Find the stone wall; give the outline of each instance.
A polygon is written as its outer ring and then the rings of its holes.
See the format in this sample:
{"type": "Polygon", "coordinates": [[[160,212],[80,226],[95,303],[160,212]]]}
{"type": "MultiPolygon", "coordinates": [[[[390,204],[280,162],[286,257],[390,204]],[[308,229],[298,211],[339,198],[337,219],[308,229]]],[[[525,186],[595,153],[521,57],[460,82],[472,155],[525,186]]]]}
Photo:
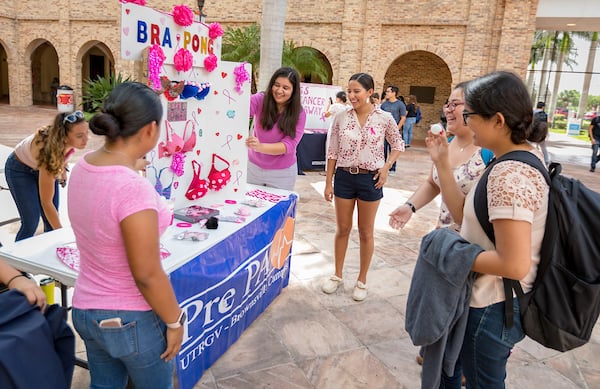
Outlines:
{"type": "MultiPolygon", "coordinates": [[[[297,46],[311,46],[324,54],[330,63],[333,71],[332,83],[345,87],[350,76],[358,71],[373,74],[378,93],[389,83],[399,85],[401,95],[407,95],[411,86],[431,86],[436,88],[435,104],[423,104],[425,121],[417,128],[417,137],[422,136],[427,124],[437,120],[441,106],[454,84],[497,69],[510,70],[525,76],[534,29],[538,0],[425,0],[416,2],[407,0],[287,0],[285,40],[293,40],[297,46]]],[[[33,0],[0,2],[0,44],[6,53],[11,105],[23,106],[32,104],[31,71],[31,53],[46,41],[57,51],[61,82],[74,87],[76,96],[80,96],[85,73],[82,66],[84,55],[98,43],[111,54],[115,72],[136,77],[135,64],[120,59],[119,35],[120,3],[116,0],[99,2],[49,0],[41,3],[33,0]]],[[[261,22],[262,0],[206,0],[205,5],[206,22],[219,22],[225,27],[239,27],[261,22]]],[[[146,5],[169,12],[182,1],[148,0],[146,5]]],[[[196,1],[183,1],[193,9],[197,8],[196,1]]]]}

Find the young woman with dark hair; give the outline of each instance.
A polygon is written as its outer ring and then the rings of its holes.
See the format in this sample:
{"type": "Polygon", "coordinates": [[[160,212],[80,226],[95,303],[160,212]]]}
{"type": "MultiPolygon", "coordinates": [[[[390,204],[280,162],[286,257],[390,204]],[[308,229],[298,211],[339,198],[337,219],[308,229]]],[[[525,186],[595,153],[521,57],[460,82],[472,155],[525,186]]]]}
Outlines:
{"type": "Polygon", "coordinates": [[[59,196],[58,185],[65,186],[67,177],[67,167],[68,159],[76,149],[85,149],[88,139],[88,125],[81,110],[69,113],[60,113],[56,115],[53,124],[39,129],[33,134],[22,140],[8,158],[5,165],[6,180],[20,216],[21,225],[16,237],[17,241],[33,236],[38,226],[40,217],[42,217],[45,232],[63,227],[58,213],[59,203],[59,196]]]}
{"type": "Polygon", "coordinates": [[[140,175],[136,162],[157,145],[163,109],[159,97],[146,85],[135,82],[125,82],[115,87],[104,103],[102,110],[90,120],[90,127],[94,134],[106,137],[104,145],[80,159],[73,169],[68,195],[68,211],[80,256],[80,271],[75,285],[72,316],[74,326],[85,343],[90,371],[92,387],[125,387],[129,376],[134,386],[142,388],[173,388],[174,359],[181,347],[185,312],[180,308],[169,280],[161,265],[159,238],[171,222],[171,212],[165,200],[159,196],[149,181],[140,175]]]}
{"type": "MultiPolygon", "coordinates": [[[[488,238],[477,218],[474,207],[475,185],[465,198],[461,232],[461,237],[486,249],[475,258],[472,271],[478,273],[472,288],[466,331],[460,356],[463,371],[467,381],[467,387],[480,388],[504,388],[507,361],[515,344],[524,338],[520,320],[518,300],[512,296],[514,321],[511,327],[505,326],[505,295],[502,278],[519,280],[525,294],[531,289],[536,276],[548,207],[549,187],[540,171],[526,163],[512,160],[507,160],[491,165],[487,185],[487,205],[495,236],[495,246],[488,238]]],[[[464,91],[464,106],[462,118],[472,131],[475,144],[491,150],[496,157],[518,150],[531,152],[543,162],[543,156],[533,145],[545,138],[547,132],[532,129],[532,104],[526,86],[518,76],[509,72],[497,71],[478,78],[466,84],[464,91]]]]}
{"type": "Polygon", "coordinates": [[[296,148],[303,135],[306,121],[306,114],[301,104],[300,91],[300,76],[294,68],[282,67],[273,74],[266,90],[251,96],[250,115],[253,119],[253,133],[245,140],[248,148],[248,169],[247,182],[251,184],[260,185],[289,190],[294,190],[298,168],[297,170],[296,148]]]}
{"type": "Polygon", "coordinates": [[[363,301],[367,296],[367,273],[372,259],[374,248],[374,232],[375,218],[383,193],[383,187],[387,181],[389,170],[404,149],[395,119],[388,113],[374,106],[369,100],[374,91],[374,82],[372,77],[365,73],[356,73],[349,79],[347,93],[352,109],[340,112],[335,117],[332,125],[330,142],[327,152],[326,179],[324,194],[325,201],[335,201],[336,221],[337,225],[334,250],[335,264],[335,273],[322,286],[322,291],[329,294],[334,293],[343,282],[342,274],[350,233],[352,229],[354,208],[358,208],[358,228],[360,240],[360,269],[352,296],[355,301],[363,301]],[[384,156],[384,138],[392,145],[387,162],[384,156]]]}

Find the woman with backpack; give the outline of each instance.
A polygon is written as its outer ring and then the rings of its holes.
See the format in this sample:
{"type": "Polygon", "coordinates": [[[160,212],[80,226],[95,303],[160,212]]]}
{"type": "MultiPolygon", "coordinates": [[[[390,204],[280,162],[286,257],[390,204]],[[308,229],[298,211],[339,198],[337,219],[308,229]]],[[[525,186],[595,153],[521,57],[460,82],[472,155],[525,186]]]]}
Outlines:
{"type": "Polygon", "coordinates": [[[404,124],[403,131],[403,139],[405,143],[406,147],[410,147],[413,135],[413,128],[417,121],[417,113],[420,108],[417,103],[417,96],[410,94],[407,100],[406,109],[406,120],[404,124]]]}
{"type": "MultiPolygon", "coordinates": [[[[475,259],[472,269],[478,275],[473,284],[467,323],[460,359],[468,387],[479,388],[503,388],[506,375],[506,363],[515,344],[524,338],[524,332],[521,325],[518,300],[511,295],[513,323],[509,326],[505,321],[506,317],[503,278],[519,280],[524,292],[531,290],[536,274],[548,209],[549,189],[547,182],[539,170],[523,162],[512,160],[504,160],[490,166],[487,182],[487,209],[495,236],[495,245],[487,236],[477,218],[474,204],[475,186],[465,198],[461,234],[467,241],[477,244],[485,249],[475,259]]],[[[520,150],[532,153],[543,162],[543,156],[532,144],[545,138],[546,132],[535,132],[532,128],[532,104],[526,87],[518,76],[509,72],[498,71],[485,75],[467,83],[464,90],[465,102],[462,114],[464,122],[473,131],[475,144],[490,149],[498,158],[509,152],[520,150]]]]}

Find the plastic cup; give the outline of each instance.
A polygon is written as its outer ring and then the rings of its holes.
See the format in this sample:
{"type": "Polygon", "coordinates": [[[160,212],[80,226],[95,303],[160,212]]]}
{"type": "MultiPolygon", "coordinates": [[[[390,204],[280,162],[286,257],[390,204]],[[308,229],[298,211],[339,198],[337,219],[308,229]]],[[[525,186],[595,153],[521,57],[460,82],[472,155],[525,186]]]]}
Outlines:
{"type": "Polygon", "coordinates": [[[433,123],[430,128],[430,132],[435,135],[438,135],[442,133],[443,131],[443,126],[439,123],[433,123]]]}
{"type": "Polygon", "coordinates": [[[52,278],[44,278],[46,279],[42,279],[39,283],[42,290],[45,293],[48,305],[51,305],[55,303],[55,280],[52,278]]]}

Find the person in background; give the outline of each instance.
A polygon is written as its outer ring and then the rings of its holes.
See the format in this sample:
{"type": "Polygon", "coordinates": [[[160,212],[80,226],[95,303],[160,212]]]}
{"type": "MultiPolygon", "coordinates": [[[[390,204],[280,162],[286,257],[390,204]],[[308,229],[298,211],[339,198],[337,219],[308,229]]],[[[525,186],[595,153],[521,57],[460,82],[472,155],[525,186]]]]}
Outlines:
{"type": "Polygon", "coordinates": [[[68,159],[77,149],[85,149],[88,139],[88,125],[81,110],[69,113],[58,113],[55,117],[53,124],[39,129],[16,145],[14,150],[7,159],[5,165],[6,180],[20,217],[21,225],[16,236],[16,241],[31,237],[35,234],[41,215],[44,225],[44,233],[62,227],[58,211],[59,205],[59,185],[66,186],[68,159]]]}
{"type": "Polygon", "coordinates": [[[327,150],[329,145],[329,141],[331,133],[331,126],[333,122],[333,118],[337,113],[350,108],[347,104],[347,99],[346,92],[342,91],[336,92],[336,99],[333,103],[331,98],[326,108],[325,117],[332,119],[330,125],[328,129],[326,140],[325,150],[327,150]]]}
{"type": "Polygon", "coordinates": [[[600,116],[597,116],[591,120],[590,125],[588,131],[591,142],[592,148],[592,154],[591,159],[590,172],[595,172],[596,165],[599,160],[600,162],[600,157],[598,154],[600,143],[600,116]]]}
{"type": "MultiPolygon", "coordinates": [[[[397,96],[399,91],[398,87],[394,85],[389,85],[385,91],[385,101],[383,101],[380,107],[382,110],[390,113],[396,122],[399,133],[401,132],[406,119],[406,107],[403,101],[399,100],[397,96]]],[[[384,141],[385,148],[384,149],[384,158],[387,159],[391,147],[386,138],[384,141]]],[[[393,173],[396,171],[396,164],[394,163],[389,171],[393,173]]]]}
{"type": "MultiPolygon", "coordinates": [[[[524,338],[517,298],[513,300],[514,324],[510,327],[505,326],[505,296],[502,277],[519,280],[525,293],[530,291],[535,280],[548,209],[549,187],[540,171],[524,162],[506,160],[489,166],[490,171],[487,184],[487,205],[495,236],[495,245],[488,239],[475,214],[474,203],[475,185],[465,198],[460,235],[469,242],[477,244],[486,250],[476,256],[471,270],[479,275],[473,283],[465,335],[459,359],[469,388],[504,388],[507,361],[515,344],[524,338]]],[[[546,133],[532,131],[532,103],[526,86],[516,74],[510,72],[496,71],[468,82],[464,89],[464,107],[462,115],[465,122],[473,132],[475,144],[488,149],[497,157],[516,150],[531,152],[543,162],[543,156],[532,144],[545,139],[546,133]]],[[[446,141],[439,138],[438,143],[446,141]]]]}
{"type": "Polygon", "coordinates": [[[306,114],[301,104],[300,93],[300,76],[294,68],[282,67],[274,72],[266,90],[253,95],[250,102],[250,115],[253,119],[254,132],[245,140],[248,148],[248,166],[247,183],[289,190],[294,190],[298,170],[296,152],[297,146],[303,136],[306,120],[306,114]]]}
{"type": "MultiPolygon", "coordinates": [[[[533,121],[532,126],[536,127],[533,131],[544,131],[548,132],[548,116],[545,111],[545,103],[541,101],[536,104],[536,109],[533,110],[533,121]],[[536,128],[544,125],[545,129],[541,128],[536,128]]],[[[538,143],[539,146],[543,154],[546,165],[549,166],[551,161],[547,147],[546,142],[547,138],[543,138],[545,139],[538,143]]]]}
{"type": "Polygon", "coordinates": [[[51,83],[50,88],[50,93],[51,103],[54,105],[58,104],[57,103],[57,91],[59,87],[59,81],[58,77],[54,77],[51,83]]]}
{"type": "MultiPolygon", "coordinates": [[[[33,280],[29,278],[23,273],[14,268],[0,259],[0,284],[3,284],[6,289],[15,289],[20,291],[27,299],[29,303],[37,305],[43,312],[47,305],[47,299],[45,294],[38,284],[33,280]]],[[[0,287],[0,292],[4,289],[0,287]]]]}
{"type": "Polygon", "coordinates": [[[326,178],[324,197],[326,201],[334,201],[337,227],[335,237],[334,253],[335,261],[335,273],[322,286],[322,292],[329,294],[334,293],[343,282],[342,274],[350,233],[352,229],[354,208],[358,207],[358,228],[360,240],[360,269],[352,296],[355,301],[363,301],[367,296],[367,275],[374,249],[374,230],[375,218],[383,193],[383,189],[388,177],[388,171],[404,149],[396,122],[388,113],[374,107],[370,100],[374,87],[373,77],[365,73],[356,73],[350,79],[348,85],[348,95],[352,108],[335,116],[332,126],[330,143],[327,153],[326,178]],[[384,157],[384,137],[393,147],[386,161],[384,157]]]}
{"type": "Polygon", "coordinates": [[[181,347],[186,313],[180,308],[169,280],[162,267],[160,253],[160,236],[169,226],[172,214],[166,201],[158,195],[151,183],[139,174],[136,163],[156,146],[159,136],[163,109],[158,95],[146,85],[135,82],[125,82],[115,87],[105,101],[102,110],[89,121],[92,133],[105,137],[104,145],[80,159],[73,168],[68,193],[68,211],[80,256],[80,271],[74,288],[72,318],[74,326],[85,343],[91,379],[91,387],[106,387],[125,388],[129,376],[135,388],[173,388],[174,359],[181,347]]]}
{"type": "Polygon", "coordinates": [[[406,105],[407,115],[406,113],[406,118],[402,132],[404,141],[406,147],[410,147],[413,135],[413,128],[416,123],[417,116],[417,112],[419,108],[417,101],[417,97],[414,95],[409,95],[407,104],[406,105]]]}
{"type": "Polygon", "coordinates": [[[374,107],[376,108],[380,108],[380,99],[379,94],[375,92],[371,97],[371,101],[374,107]]]}

